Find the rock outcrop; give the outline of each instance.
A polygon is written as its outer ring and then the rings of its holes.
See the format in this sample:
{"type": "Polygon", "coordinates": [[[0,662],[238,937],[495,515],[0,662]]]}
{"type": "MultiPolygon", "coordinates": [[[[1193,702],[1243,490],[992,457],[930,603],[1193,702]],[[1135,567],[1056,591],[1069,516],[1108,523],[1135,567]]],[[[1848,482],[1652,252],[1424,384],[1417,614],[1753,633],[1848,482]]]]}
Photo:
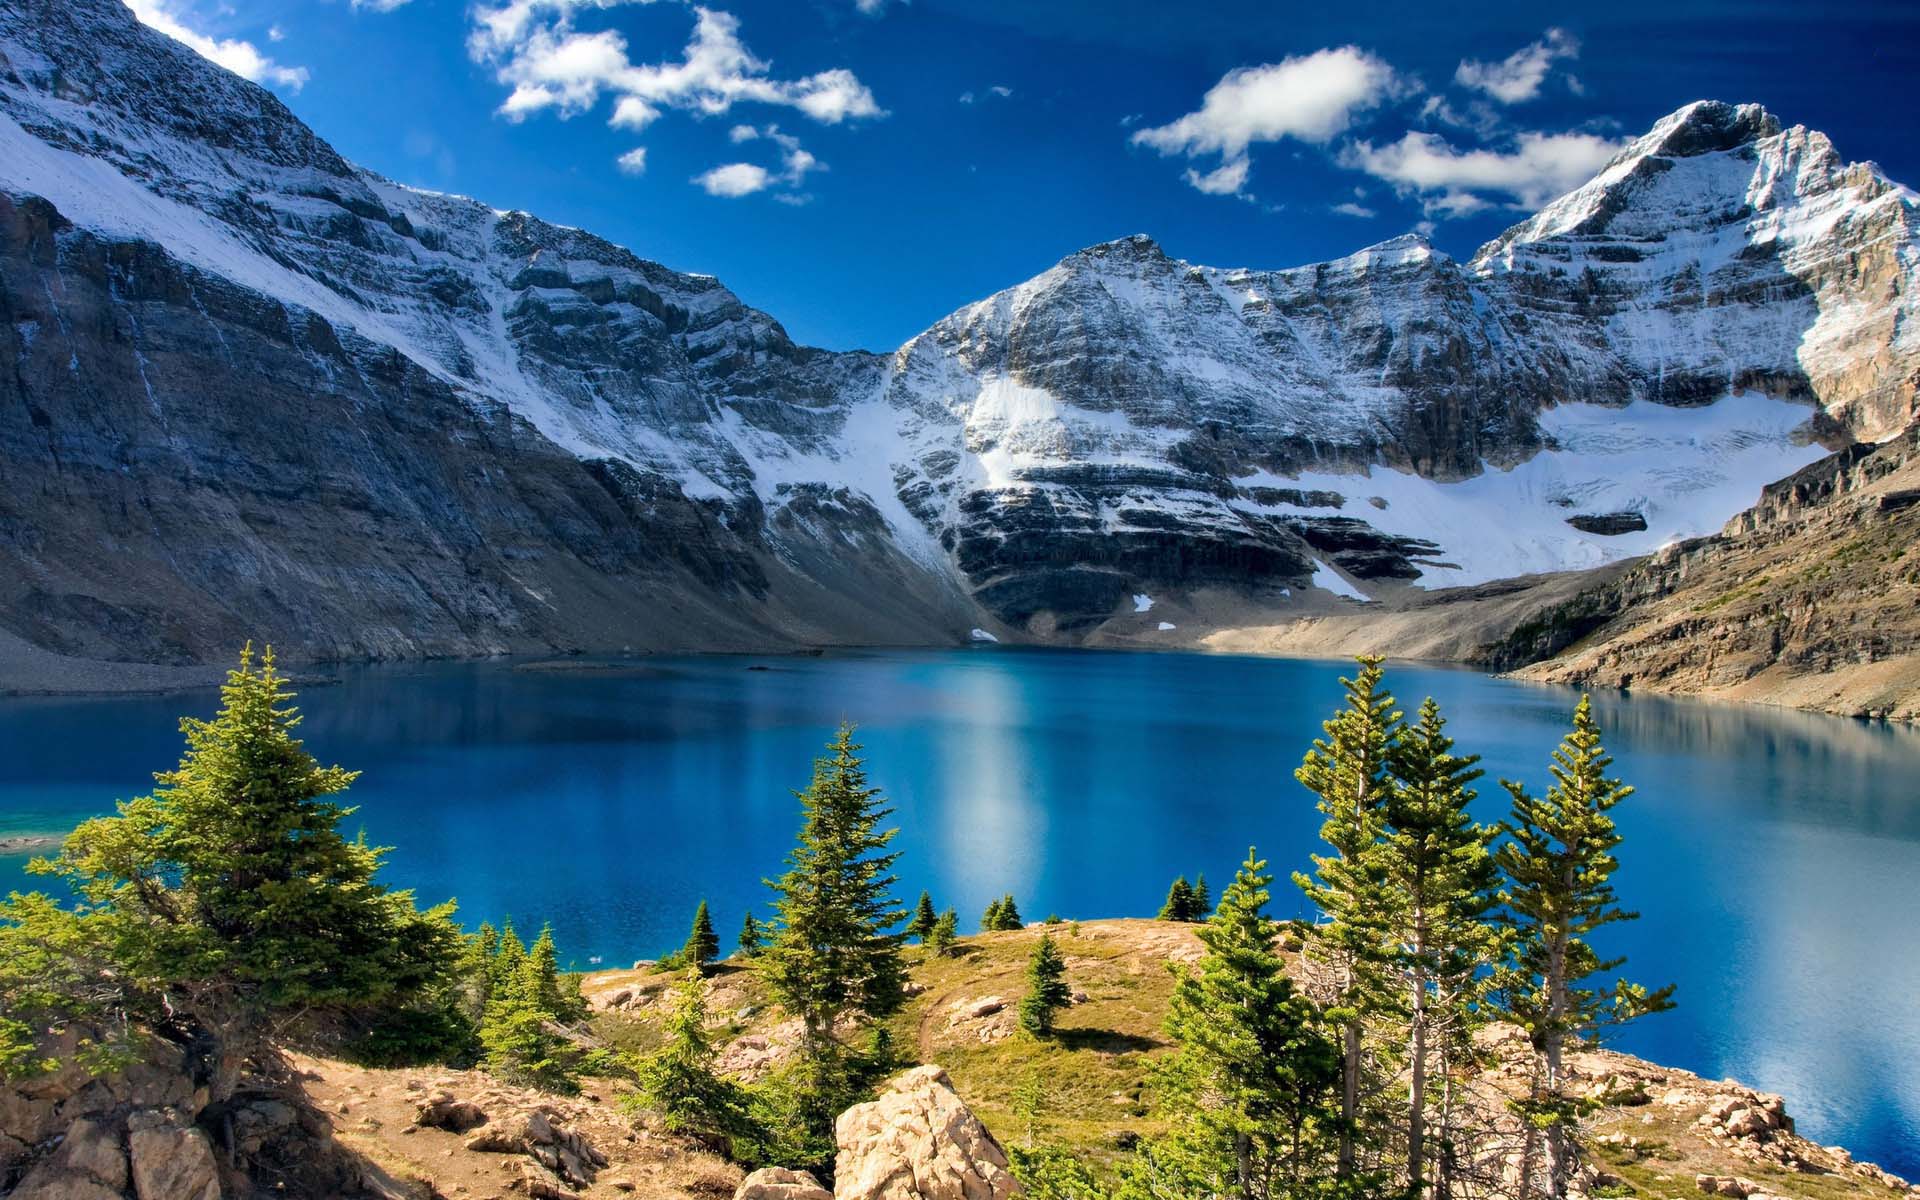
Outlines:
{"type": "Polygon", "coordinates": [[[811,1173],[775,1167],[758,1169],[749,1174],[734,1193],[734,1200],[832,1200],[832,1194],[825,1189],[811,1173]]]}
{"type": "Polygon", "coordinates": [[[849,1109],[836,1122],[835,1200],[1004,1200],[1018,1192],[1004,1150],[954,1091],[946,1072],[937,1066],[922,1066],[892,1079],[878,1099],[849,1109]]]}
{"type": "Polygon", "coordinates": [[[58,1064],[53,1071],[0,1085],[0,1194],[23,1200],[219,1200],[261,1189],[295,1195],[363,1195],[361,1163],[335,1145],[329,1124],[317,1114],[269,1093],[242,1092],[212,1108],[195,1059],[179,1046],[154,1036],[146,1040],[140,1060],[97,1076],[86,1067],[88,1030],[74,1025],[45,1036],[37,1054],[58,1064]],[[211,1125],[227,1139],[219,1153],[207,1127],[211,1125]]]}

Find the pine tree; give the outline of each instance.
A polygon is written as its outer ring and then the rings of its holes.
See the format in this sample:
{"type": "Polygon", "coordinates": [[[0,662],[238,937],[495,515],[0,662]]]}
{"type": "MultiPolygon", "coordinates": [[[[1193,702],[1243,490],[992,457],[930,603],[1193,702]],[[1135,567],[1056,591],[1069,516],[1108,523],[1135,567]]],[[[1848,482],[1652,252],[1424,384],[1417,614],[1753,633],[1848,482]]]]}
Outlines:
{"type": "Polygon", "coordinates": [[[1196,922],[1205,921],[1210,915],[1213,907],[1210,889],[1203,872],[1196,876],[1192,889],[1192,914],[1190,919],[1196,922]]]}
{"type": "Polygon", "coordinates": [[[528,957],[526,945],[519,939],[512,921],[509,917],[504,923],[498,936],[496,950],[490,960],[488,973],[490,992],[497,993],[512,986],[520,977],[528,957]]]}
{"type": "Polygon", "coordinates": [[[1027,991],[1018,1007],[1019,1024],[1024,1031],[1035,1037],[1046,1037],[1052,1033],[1054,1013],[1071,1002],[1071,992],[1065,980],[1065,963],[1049,933],[1043,932],[1030,957],[1026,972],[1027,991]]]}
{"type": "Polygon", "coordinates": [[[563,996],[558,964],[557,951],[550,924],[543,924],[541,931],[528,951],[529,968],[535,981],[534,999],[543,1012],[557,1020],[565,1019],[568,1015],[568,1007],[563,996]]]}
{"type": "Polygon", "coordinates": [[[1324,723],[1325,738],[1317,739],[1295,776],[1317,799],[1325,818],[1320,835],[1334,853],[1314,856],[1315,876],[1296,874],[1294,879],[1321,914],[1321,924],[1305,931],[1309,959],[1319,971],[1328,997],[1329,1017],[1342,1026],[1342,1127],[1337,1172],[1343,1178],[1357,1170],[1355,1136],[1360,1120],[1364,1027],[1368,1015],[1388,1001],[1384,968],[1392,918],[1391,896],[1383,886],[1383,815],[1392,790],[1387,768],[1403,722],[1390,693],[1384,688],[1380,656],[1362,656],[1356,678],[1341,680],[1347,696],[1345,707],[1324,723]]]}
{"type": "MultiPolygon", "coordinates": [[[[216,1101],[228,1098],[247,1059],[273,1056],[270,1032],[282,1014],[329,1009],[399,1008],[441,988],[452,976],[462,950],[450,903],[422,914],[407,891],[392,891],[374,880],[385,852],[342,836],[338,826],[355,811],[336,802],[358,773],[315,761],[295,735],[301,719],[270,649],[256,667],[249,647],[222,687],[220,708],[213,720],[182,720],[186,749],[176,769],[157,774],[154,793],[121,804],[117,815],[84,821],[67,839],[59,855],[34,869],[60,877],[84,907],[71,918],[88,926],[83,939],[111,946],[121,1008],[163,1010],[169,1024],[200,1037],[212,1053],[211,1093],[216,1101]]],[[[0,927],[18,920],[10,906],[0,910],[0,927]]]]}
{"type": "Polygon", "coordinates": [[[1523,1162],[1523,1187],[1532,1188],[1537,1140],[1531,1131],[1543,1129],[1546,1147],[1546,1192],[1558,1200],[1565,1198],[1576,1167],[1572,1127],[1583,1106],[1565,1087],[1563,1055],[1568,1043],[1590,1043],[1618,1025],[1671,1007],[1671,986],[1653,991],[1617,978],[1610,991],[1582,985],[1597,974],[1613,974],[1626,960],[1602,960],[1586,939],[1605,925],[1638,917],[1620,908],[1610,880],[1618,865],[1612,853],[1622,840],[1608,813],[1634,790],[1606,773],[1613,760],[1606,754],[1588,697],[1583,696],[1573,716],[1573,727],[1553,754],[1552,783],[1544,797],[1532,797],[1521,783],[1502,780],[1514,803],[1496,859],[1509,882],[1503,897],[1513,936],[1497,981],[1507,1012],[1528,1033],[1535,1059],[1529,1097],[1518,1105],[1530,1130],[1523,1162]]]}
{"type": "Polygon", "coordinates": [[[1280,926],[1265,914],[1272,877],[1252,849],[1212,916],[1198,932],[1205,949],[1196,974],[1180,973],[1165,1025],[1180,1050],[1156,1074],[1162,1107],[1172,1126],[1168,1135],[1147,1147],[1121,1194],[1169,1200],[1198,1196],[1231,1196],[1246,1200],[1329,1195],[1323,1172],[1331,1128],[1341,1126],[1336,1092],[1341,1076],[1340,1052],[1312,1002],[1295,991],[1273,946],[1280,926]]]}
{"type": "Polygon", "coordinates": [[[917,903],[914,915],[906,929],[907,936],[924,942],[938,918],[937,914],[928,891],[923,890],[917,903]]]}
{"type": "Polygon", "coordinates": [[[980,931],[985,932],[993,932],[1002,929],[1002,901],[997,898],[990,901],[983,912],[980,923],[980,931]]]}
{"type": "MultiPolygon", "coordinates": [[[[479,1035],[487,1070],[508,1080],[554,1091],[571,1092],[576,1088],[574,1051],[570,1042],[553,1028],[554,1015],[542,1003],[543,982],[537,961],[521,952],[513,971],[496,984],[481,1018],[479,1035]]],[[[503,937],[501,958],[508,957],[508,949],[519,950],[517,938],[503,937]]]]}
{"type": "Polygon", "coordinates": [[[763,945],[762,926],[749,911],[744,918],[738,941],[738,950],[741,957],[750,959],[759,953],[763,945]]]}
{"type": "Polygon", "coordinates": [[[464,939],[456,972],[463,992],[462,1008],[469,1020],[477,1020],[484,1007],[491,989],[492,963],[500,951],[500,933],[490,922],[482,922],[477,931],[464,939]]]}
{"type": "Polygon", "coordinates": [[[668,1131],[695,1136],[724,1147],[746,1131],[745,1096],[739,1087],[714,1071],[715,1050],[707,1031],[707,1013],[702,972],[697,965],[689,965],[675,989],[663,1023],[664,1043],[640,1062],[636,1069],[639,1103],[659,1114],[668,1131]]]}
{"type": "Polygon", "coordinates": [[[1185,876],[1181,874],[1172,884],[1156,918],[1163,921],[1188,922],[1194,920],[1194,891],[1185,876]]]}
{"type": "Polygon", "coordinates": [[[718,957],[719,941],[715,932],[706,900],[702,899],[697,906],[688,938],[676,957],[678,962],[694,967],[704,972],[718,957]]]}
{"type": "Polygon", "coordinates": [[[945,957],[951,953],[957,936],[957,914],[950,908],[943,911],[936,920],[933,928],[926,938],[925,944],[929,957],[945,957]]]}
{"type": "Polygon", "coordinates": [[[842,725],[830,746],[830,755],[817,760],[811,786],[799,794],[805,816],[798,844],[787,858],[789,870],[771,885],[778,893],[779,931],[755,963],[775,997],[787,1011],[802,1018],[810,1051],[824,1053],[836,1021],[853,1013],[872,1019],[890,1015],[905,1002],[900,936],[889,932],[902,918],[889,889],[896,881],[890,870],[898,855],[885,850],[898,830],[878,828],[890,811],[881,805],[879,790],[869,786],[851,725],[842,725]]]}
{"type": "Polygon", "coordinates": [[[1407,1054],[1409,1082],[1406,1136],[1408,1187],[1417,1194],[1429,1181],[1427,1107],[1431,1063],[1445,1049],[1466,1050],[1477,1015],[1482,973],[1495,959],[1498,941],[1489,916],[1497,901],[1498,873],[1489,849],[1497,830],[1474,823],[1467,810],[1476,793],[1468,786],[1482,775],[1475,756],[1456,756],[1437,703],[1429,697],[1394,747],[1392,766],[1396,782],[1387,803],[1386,878],[1398,916],[1393,967],[1406,998],[1407,1054]]]}

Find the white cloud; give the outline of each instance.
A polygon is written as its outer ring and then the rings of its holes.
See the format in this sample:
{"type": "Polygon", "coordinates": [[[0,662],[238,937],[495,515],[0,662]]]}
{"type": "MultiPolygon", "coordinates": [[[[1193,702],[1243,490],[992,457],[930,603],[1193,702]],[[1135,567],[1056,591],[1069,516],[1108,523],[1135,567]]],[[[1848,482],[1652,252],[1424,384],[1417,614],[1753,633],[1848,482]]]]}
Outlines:
{"type": "Polygon", "coordinates": [[[1192,156],[1216,152],[1233,158],[1252,144],[1290,137],[1322,144],[1346,130],[1357,113],[1376,106],[1395,87],[1396,75],[1384,61],[1351,46],[1286,59],[1281,63],[1232,70],[1206,93],[1200,109],[1167,125],[1139,130],[1131,139],[1166,154],[1183,153],[1192,156]]]}
{"type": "Polygon", "coordinates": [[[355,9],[365,8],[377,12],[391,12],[411,2],[411,0],[351,0],[351,7],[355,9]]]}
{"type": "Polygon", "coordinates": [[[1341,163],[1393,184],[1399,191],[1419,195],[1428,215],[1461,216],[1492,206],[1488,194],[1506,197],[1512,206],[1535,208],[1587,181],[1621,148],[1618,142],[1589,133],[1520,133],[1511,152],[1482,149],[1460,150],[1433,133],[1409,132],[1398,141],[1376,147],[1365,141],[1355,142],[1340,155],[1341,163]]]}
{"type": "Polygon", "coordinates": [[[744,101],[791,107],[825,124],[885,115],[866,86],[851,71],[837,68],[790,80],[773,78],[770,64],[754,56],[739,38],[739,20],[729,13],[695,7],[695,28],[680,61],[636,65],[629,57],[627,43],[617,31],[580,32],[573,23],[577,12],[651,0],[507,0],[475,8],[468,48],[474,60],[495,64],[497,80],[512,89],[498,111],[514,121],[550,108],[564,118],[592,108],[605,93],[617,97],[610,123],[628,130],[642,130],[668,108],[720,116],[744,101]]]}
{"type": "Polygon", "coordinates": [[[1577,40],[1563,30],[1551,27],[1541,39],[1522,48],[1496,64],[1464,59],[1458,66],[1454,77],[1456,84],[1485,93],[1501,103],[1509,105],[1531,100],[1538,95],[1553,63],[1558,60],[1578,57],[1580,47],[1577,40]]]}
{"type": "Polygon", "coordinates": [[[625,174],[637,176],[645,173],[647,150],[643,145],[630,150],[619,156],[616,162],[620,171],[625,174]]]}
{"type": "Polygon", "coordinates": [[[696,177],[694,181],[711,195],[733,198],[745,196],[763,190],[772,184],[773,178],[766,169],[756,164],[737,162],[714,168],[696,177]]]}
{"type": "MultiPolygon", "coordinates": [[[[798,138],[784,132],[771,123],[763,128],[741,123],[729,130],[729,140],[736,145],[759,140],[770,141],[780,149],[782,169],[777,173],[755,164],[735,163],[716,168],[696,177],[694,182],[705,188],[710,194],[730,197],[746,195],[778,185],[797,190],[802,187],[809,173],[827,168],[815,156],[804,148],[798,138]]],[[[796,192],[790,191],[782,194],[790,199],[796,192]]]]}
{"type": "Polygon", "coordinates": [[[286,35],[283,29],[278,25],[274,25],[269,28],[267,36],[270,42],[279,42],[284,40],[286,35]]]}
{"type": "MultiPolygon", "coordinates": [[[[879,16],[887,9],[890,0],[855,0],[855,8],[862,14],[868,16],[879,16]]],[[[910,0],[899,0],[903,5],[910,2],[910,0]]]]}
{"type": "Polygon", "coordinates": [[[1375,210],[1357,202],[1344,202],[1331,207],[1333,213],[1364,219],[1370,219],[1377,215],[1375,210]]]}
{"type": "Polygon", "coordinates": [[[1243,155],[1228,159],[1215,169],[1204,173],[1192,168],[1185,170],[1184,178],[1191,186],[1204,193],[1212,195],[1239,195],[1243,190],[1251,167],[1248,157],[1243,155]]]}
{"type": "Polygon", "coordinates": [[[994,98],[1008,98],[1014,93],[1012,88],[1002,85],[993,85],[987,89],[983,95],[978,95],[971,90],[962,93],[958,98],[961,104],[971,105],[979,101],[994,98]]]}
{"type": "Polygon", "coordinates": [[[1137,130],[1130,139],[1166,155],[1181,154],[1190,157],[1219,153],[1223,163],[1211,172],[1188,171],[1186,177],[1197,188],[1217,194],[1239,191],[1247,176],[1246,156],[1250,144],[1292,138],[1321,145],[1349,129],[1355,116],[1377,106],[1402,86],[1395,72],[1386,62],[1354,46],[1345,46],[1288,58],[1279,63],[1233,69],[1206,92],[1200,108],[1169,124],[1137,130]]]}
{"type": "Polygon", "coordinates": [[[169,0],[126,0],[128,6],[142,23],[186,45],[204,57],[226,69],[255,82],[278,85],[293,91],[299,90],[310,78],[310,73],[305,67],[288,67],[263,54],[250,42],[237,39],[220,39],[194,30],[185,25],[169,0]]]}

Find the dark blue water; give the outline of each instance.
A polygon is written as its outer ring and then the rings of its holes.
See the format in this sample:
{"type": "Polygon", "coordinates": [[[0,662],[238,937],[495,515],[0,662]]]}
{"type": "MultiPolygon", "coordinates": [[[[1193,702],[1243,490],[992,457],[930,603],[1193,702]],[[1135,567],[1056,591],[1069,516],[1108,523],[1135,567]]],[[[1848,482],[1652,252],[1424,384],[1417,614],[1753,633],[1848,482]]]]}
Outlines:
{"type": "MultiPolygon", "coordinates": [[[[697,899],[707,897],[728,942],[791,842],[811,761],[841,717],[859,722],[874,776],[897,809],[903,897],[927,888],[971,925],[990,897],[1013,891],[1025,916],[1151,915],[1172,875],[1204,870],[1217,889],[1252,842],[1285,874],[1307,864],[1320,818],[1290,774],[1339,693],[1340,663],[1169,655],[980,650],[792,659],[661,659],[624,671],[555,673],[497,663],[358,670],[304,695],[306,741],[319,756],[366,772],[351,794],[370,838],[394,847],[389,874],[431,902],[455,895],[468,922],[512,916],[525,931],[548,919],[575,965],[650,957],[679,944],[697,899]]],[[[1621,774],[1641,790],[1616,813],[1625,836],[1618,890],[1644,919],[1604,931],[1601,950],[1628,954],[1633,979],[1678,985],[1679,1010],[1649,1019],[1620,1039],[1624,1050],[1787,1094],[1803,1131],[1909,1175],[1920,1174],[1920,742],[1914,730],[1746,708],[1612,695],[1595,699],[1621,774]]],[[[177,759],[177,715],[210,713],[216,698],[208,693],[158,698],[0,700],[0,833],[56,831],[150,786],[149,773],[177,759]]],[[[1429,693],[1443,702],[1462,747],[1486,756],[1483,819],[1502,814],[1498,774],[1540,783],[1575,696],[1452,670],[1396,667],[1390,677],[1408,709],[1429,693]]],[[[24,884],[18,856],[0,859],[0,889],[24,884]]],[[[1283,886],[1283,916],[1300,911],[1283,886]]]]}

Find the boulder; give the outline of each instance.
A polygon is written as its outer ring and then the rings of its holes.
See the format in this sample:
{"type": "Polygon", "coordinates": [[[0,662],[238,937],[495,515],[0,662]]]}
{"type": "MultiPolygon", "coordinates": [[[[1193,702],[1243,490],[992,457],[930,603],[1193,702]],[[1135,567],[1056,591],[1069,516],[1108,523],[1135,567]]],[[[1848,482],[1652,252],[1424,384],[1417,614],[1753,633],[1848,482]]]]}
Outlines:
{"type": "Polygon", "coordinates": [[[128,1117],[128,1153],[137,1200],[219,1200],[222,1195],[218,1170],[211,1144],[204,1130],[185,1124],[176,1112],[165,1110],[141,1110],[128,1117]]]}
{"type": "Polygon", "coordinates": [[[898,1075],[876,1100],[847,1109],[836,1122],[835,1200],[1004,1200],[1019,1191],[1002,1148],[955,1092],[945,1071],[937,1066],[923,1066],[898,1075]]]}
{"type": "Polygon", "coordinates": [[[734,1193],[734,1200],[832,1200],[832,1195],[808,1172],[776,1167],[758,1169],[747,1176],[734,1193]]]}
{"type": "Polygon", "coordinates": [[[57,1149],[40,1163],[8,1194],[14,1200],[118,1200],[128,1182],[129,1168],[117,1127],[97,1118],[84,1117],[72,1123],[57,1149]]]}

